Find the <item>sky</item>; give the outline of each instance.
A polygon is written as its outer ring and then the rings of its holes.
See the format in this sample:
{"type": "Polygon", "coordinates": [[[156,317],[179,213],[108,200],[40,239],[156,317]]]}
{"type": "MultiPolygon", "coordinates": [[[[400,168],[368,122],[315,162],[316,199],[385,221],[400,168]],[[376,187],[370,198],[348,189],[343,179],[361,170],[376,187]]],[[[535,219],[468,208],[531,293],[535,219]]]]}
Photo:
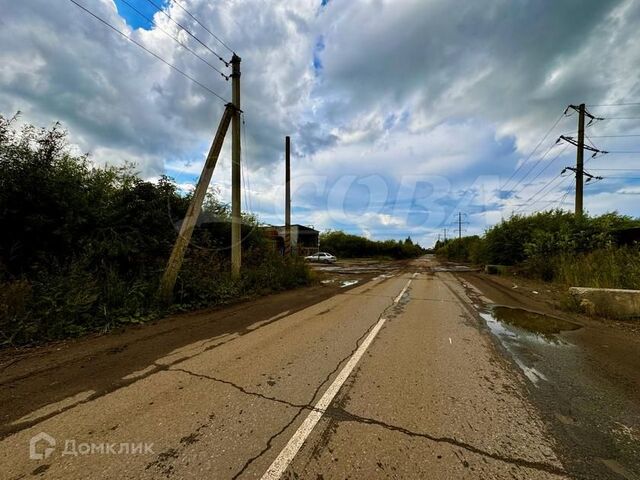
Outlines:
{"type": "MultiPolygon", "coordinates": [[[[587,173],[604,178],[586,183],[584,207],[591,215],[614,211],[640,217],[640,41],[640,0],[295,0],[99,0],[75,0],[175,68],[169,66],[120,35],[68,0],[0,0],[0,114],[10,116],[20,109],[21,121],[47,127],[60,120],[78,151],[88,152],[95,165],[133,163],[141,176],[154,182],[162,175],[171,175],[185,192],[195,185],[225,104],[231,97],[231,84],[216,69],[228,76],[230,70],[218,57],[229,60],[233,50],[242,58],[242,111],[243,210],[257,215],[264,223],[284,223],[284,136],[292,138],[292,221],[320,229],[336,229],[377,239],[410,237],[428,247],[442,234],[456,235],[458,218],[462,219],[463,235],[478,234],[510,215],[554,208],[573,209],[573,179],[565,167],[575,165],[576,147],[556,141],[561,134],[576,137],[577,114],[566,106],[587,103],[587,110],[599,118],[586,128],[588,144],[611,153],[585,157],[587,173]]],[[[229,134],[210,187],[224,203],[230,201],[230,138],[229,134]]]]}

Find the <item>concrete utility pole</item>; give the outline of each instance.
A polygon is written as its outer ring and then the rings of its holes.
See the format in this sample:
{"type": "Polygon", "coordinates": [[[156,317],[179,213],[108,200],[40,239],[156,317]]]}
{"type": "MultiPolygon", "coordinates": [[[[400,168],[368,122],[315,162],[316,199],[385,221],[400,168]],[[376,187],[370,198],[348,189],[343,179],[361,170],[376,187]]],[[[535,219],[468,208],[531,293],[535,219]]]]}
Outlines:
{"type": "Polygon", "coordinates": [[[285,256],[291,255],[291,208],[290,185],[290,137],[286,135],[285,140],[285,240],[285,256]]]}
{"type": "Polygon", "coordinates": [[[575,216],[583,216],[583,193],[584,153],[584,140],[585,118],[585,104],[583,103],[579,105],[578,114],[579,112],[578,121],[578,130],[577,151],[576,170],[575,174],[576,178],[575,207],[575,216]]]}
{"type": "Polygon", "coordinates": [[[232,70],[232,103],[235,108],[232,120],[232,212],[231,239],[231,272],[233,277],[239,277],[241,265],[241,175],[241,167],[240,160],[241,156],[240,119],[241,112],[240,93],[240,79],[241,75],[240,68],[241,58],[234,54],[231,60],[232,70]]]}
{"type": "Polygon", "coordinates": [[[462,225],[462,214],[463,213],[459,212],[458,217],[458,229],[459,237],[458,235],[459,240],[461,239],[462,225]]]}
{"type": "Polygon", "coordinates": [[[160,283],[159,292],[160,301],[166,304],[170,303],[178,273],[182,265],[185,253],[201,210],[203,201],[219,156],[231,120],[236,108],[231,104],[227,104],[216,133],[192,198],[185,216],[180,227],[180,231],[175,243],[169,260],[160,283]]]}

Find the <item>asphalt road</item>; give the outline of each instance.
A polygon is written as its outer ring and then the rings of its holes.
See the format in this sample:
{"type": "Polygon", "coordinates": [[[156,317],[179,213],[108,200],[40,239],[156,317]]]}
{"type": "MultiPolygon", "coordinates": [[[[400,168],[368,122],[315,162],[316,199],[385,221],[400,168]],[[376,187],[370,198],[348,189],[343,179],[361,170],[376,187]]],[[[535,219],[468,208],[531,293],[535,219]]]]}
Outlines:
{"type": "MultiPolygon", "coordinates": [[[[26,399],[5,415],[8,427],[0,444],[0,478],[216,478],[286,478],[319,479],[348,478],[510,478],[573,478],[560,456],[561,446],[532,399],[527,377],[500,348],[477,313],[462,284],[447,272],[433,272],[429,258],[411,262],[400,274],[381,276],[297,310],[282,302],[277,312],[272,302],[256,310],[236,308],[228,314],[242,319],[242,328],[222,328],[214,334],[197,336],[158,356],[151,355],[109,377],[112,388],[92,386],[49,404],[38,401],[25,411],[26,399]],[[33,452],[39,459],[30,458],[29,441],[42,432],[48,435],[35,444],[33,452]]],[[[49,372],[51,388],[61,390],[49,372]]],[[[15,382],[29,382],[29,376],[15,382]]]]}

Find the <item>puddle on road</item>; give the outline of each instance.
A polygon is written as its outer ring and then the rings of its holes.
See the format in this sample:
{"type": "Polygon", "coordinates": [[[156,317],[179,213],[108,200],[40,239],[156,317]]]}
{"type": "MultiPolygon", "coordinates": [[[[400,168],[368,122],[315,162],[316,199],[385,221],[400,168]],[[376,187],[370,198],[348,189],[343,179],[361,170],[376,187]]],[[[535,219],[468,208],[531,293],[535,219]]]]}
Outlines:
{"type": "Polygon", "coordinates": [[[527,344],[533,344],[557,347],[570,345],[558,336],[560,332],[575,330],[582,326],[559,318],[522,309],[502,306],[494,306],[488,311],[480,313],[493,335],[495,335],[509,352],[516,363],[530,381],[535,385],[541,380],[547,380],[544,374],[531,365],[536,362],[528,354],[527,344]]]}
{"type": "Polygon", "coordinates": [[[548,340],[555,338],[555,335],[563,331],[569,331],[581,328],[580,325],[555,317],[517,308],[499,306],[493,308],[491,312],[494,319],[501,323],[509,325],[543,337],[548,340]]]}

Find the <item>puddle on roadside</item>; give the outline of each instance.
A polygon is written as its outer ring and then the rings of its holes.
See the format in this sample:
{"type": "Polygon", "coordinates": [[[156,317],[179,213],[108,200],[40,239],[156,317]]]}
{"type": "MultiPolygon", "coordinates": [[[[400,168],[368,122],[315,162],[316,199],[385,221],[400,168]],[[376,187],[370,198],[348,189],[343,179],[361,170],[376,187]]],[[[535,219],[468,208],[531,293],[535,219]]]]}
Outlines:
{"type": "Polygon", "coordinates": [[[522,309],[502,306],[494,306],[487,311],[480,311],[480,315],[485,321],[491,332],[499,339],[502,344],[511,354],[515,362],[529,380],[536,386],[540,380],[547,380],[544,374],[532,366],[525,353],[527,349],[526,345],[532,343],[554,347],[571,345],[559,337],[558,333],[579,329],[580,325],[555,317],[522,309]]]}
{"type": "Polygon", "coordinates": [[[346,280],[341,282],[341,288],[343,288],[351,286],[356,284],[359,283],[359,280],[346,280]]]}
{"type": "Polygon", "coordinates": [[[522,309],[501,306],[493,307],[491,312],[494,319],[501,323],[509,325],[543,337],[549,340],[553,339],[559,332],[575,330],[582,327],[578,324],[558,318],[522,309]]]}

